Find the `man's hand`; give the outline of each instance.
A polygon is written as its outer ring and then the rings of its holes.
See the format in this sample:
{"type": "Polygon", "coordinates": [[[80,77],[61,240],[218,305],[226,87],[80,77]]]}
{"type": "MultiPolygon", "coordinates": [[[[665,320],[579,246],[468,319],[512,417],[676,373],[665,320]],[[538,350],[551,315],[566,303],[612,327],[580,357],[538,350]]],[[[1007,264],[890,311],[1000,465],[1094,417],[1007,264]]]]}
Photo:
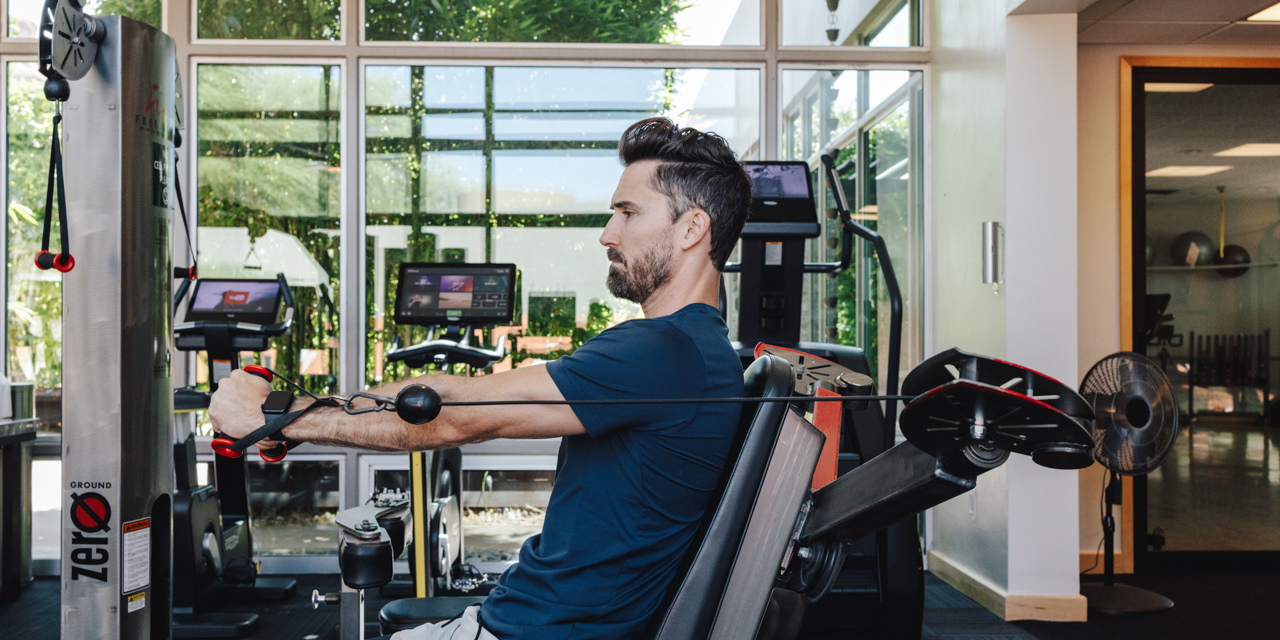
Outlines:
{"type": "MultiPolygon", "coordinates": [[[[241,370],[233,370],[230,376],[219,382],[218,389],[212,396],[208,414],[215,430],[232,439],[242,438],[264,424],[264,418],[260,408],[271,390],[271,385],[261,378],[247,373],[241,370]]],[[[269,448],[273,444],[264,440],[260,445],[269,448]]]]}

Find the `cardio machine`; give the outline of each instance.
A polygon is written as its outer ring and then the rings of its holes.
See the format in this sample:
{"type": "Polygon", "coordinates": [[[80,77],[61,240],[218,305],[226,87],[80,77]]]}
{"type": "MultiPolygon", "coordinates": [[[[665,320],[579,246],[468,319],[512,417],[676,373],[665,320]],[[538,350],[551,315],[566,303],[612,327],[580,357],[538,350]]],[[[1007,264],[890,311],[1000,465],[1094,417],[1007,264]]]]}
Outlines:
{"type": "MultiPolygon", "coordinates": [[[[745,368],[755,360],[758,342],[784,348],[770,350],[805,372],[805,356],[821,358],[826,364],[809,360],[810,369],[803,374],[812,379],[834,379],[841,370],[874,377],[862,348],[843,345],[800,341],[803,280],[804,274],[836,274],[850,267],[855,234],[876,244],[881,273],[890,301],[891,319],[887,382],[888,395],[896,395],[901,337],[901,297],[887,249],[878,234],[852,221],[830,156],[824,156],[824,173],[835,196],[840,223],[842,256],[839,262],[814,263],[804,262],[805,241],[821,235],[807,162],[744,162],[744,167],[753,180],[752,206],[742,233],[742,262],[726,264],[725,273],[741,273],[737,347],[745,368]]],[[[922,557],[914,514],[852,544],[838,582],[821,602],[809,608],[804,627],[812,632],[845,633],[857,630],[880,637],[919,638],[923,621],[924,591],[922,557]]],[[[889,400],[883,413],[878,402],[845,405],[842,410],[837,474],[843,475],[894,446],[896,423],[895,401],[889,400]]],[[[722,285],[721,311],[725,315],[727,307],[722,285]]]]}
{"type": "MultiPolygon", "coordinates": [[[[468,373],[490,367],[506,358],[506,336],[499,336],[492,348],[471,343],[478,328],[512,323],[514,308],[516,268],[513,264],[478,263],[400,263],[394,320],[398,326],[426,326],[428,339],[420,343],[391,349],[386,356],[389,362],[400,362],[416,370],[433,364],[437,370],[449,370],[457,364],[466,367],[468,373]]],[[[412,591],[397,590],[394,583],[383,590],[390,595],[404,595],[421,598],[486,592],[483,584],[465,566],[465,552],[462,522],[462,450],[456,448],[410,453],[412,483],[410,498],[413,527],[410,568],[414,583],[412,591]]]]}
{"type": "MultiPolygon", "coordinates": [[[[246,460],[218,455],[213,458],[214,484],[199,485],[196,475],[196,444],[194,434],[189,433],[174,445],[175,478],[174,505],[174,575],[187,577],[173,582],[173,635],[179,638],[236,638],[252,634],[258,626],[257,614],[218,612],[218,608],[228,600],[281,601],[296,593],[295,579],[259,577],[253,558],[252,518],[246,460]]],[[[240,366],[240,352],[265,352],[273,339],[289,333],[297,306],[285,276],[280,273],[275,280],[214,279],[183,280],[175,297],[175,309],[191,291],[184,321],[173,326],[176,349],[207,352],[209,393],[189,386],[175,390],[175,412],[206,410],[219,382],[240,366]]],[[[260,452],[266,461],[280,460],[269,452],[260,452]]]]}

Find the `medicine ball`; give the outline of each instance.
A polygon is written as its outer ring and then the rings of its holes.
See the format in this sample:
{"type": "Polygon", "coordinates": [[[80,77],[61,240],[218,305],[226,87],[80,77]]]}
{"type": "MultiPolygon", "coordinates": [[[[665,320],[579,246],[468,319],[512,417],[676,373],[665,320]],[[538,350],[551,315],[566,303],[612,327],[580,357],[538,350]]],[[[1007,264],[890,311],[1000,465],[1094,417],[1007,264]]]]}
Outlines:
{"type": "Polygon", "coordinates": [[[1189,231],[1178,236],[1173,242],[1170,249],[1172,264],[1180,266],[1205,266],[1211,264],[1213,259],[1217,252],[1211,239],[1206,234],[1196,231],[1189,231]]]}
{"type": "MultiPolygon", "coordinates": [[[[1217,265],[1249,265],[1251,261],[1250,255],[1244,247],[1237,245],[1226,245],[1223,249],[1223,253],[1221,257],[1214,255],[1214,263],[1217,265]]],[[[1218,273],[1225,277],[1234,278],[1241,276],[1248,271],[1248,266],[1241,266],[1243,267],[1228,269],[1217,269],[1218,273]]]]}

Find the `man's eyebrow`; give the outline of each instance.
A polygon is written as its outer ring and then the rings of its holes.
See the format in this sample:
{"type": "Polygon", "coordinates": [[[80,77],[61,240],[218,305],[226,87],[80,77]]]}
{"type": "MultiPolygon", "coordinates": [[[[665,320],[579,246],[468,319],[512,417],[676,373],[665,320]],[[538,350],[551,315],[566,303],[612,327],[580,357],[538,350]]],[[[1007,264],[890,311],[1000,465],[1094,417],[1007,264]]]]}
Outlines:
{"type": "Polygon", "coordinates": [[[612,204],[612,208],[617,209],[637,209],[640,207],[635,203],[630,201],[622,200],[624,201],[619,201],[612,204]]]}

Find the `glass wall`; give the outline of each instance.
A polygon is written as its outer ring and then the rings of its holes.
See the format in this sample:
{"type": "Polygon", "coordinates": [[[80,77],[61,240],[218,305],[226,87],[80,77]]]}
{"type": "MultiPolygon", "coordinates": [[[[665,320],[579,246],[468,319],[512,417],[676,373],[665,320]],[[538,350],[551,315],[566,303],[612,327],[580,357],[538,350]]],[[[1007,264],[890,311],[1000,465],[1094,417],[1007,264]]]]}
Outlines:
{"type": "Polygon", "coordinates": [[[8,313],[7,374],[12,381],[35,382],[37,413],[44,431],[58,431],[61,423],[61,272],[38,270],[32,259],[40,251],[52,128],[53,106],[43,95],[44,78],[38,73],[34,62],[9,62],[5,66],[7,104],[6,123],[6,166],[8,313]]]}
{"type": "MultiPolygon", "coordinates": [[[[98,15],[114,14],[126,16],[159,28],[161,23],[162,0],[85,0],[82,4],[87,14],[98,15]]],[[[8,16],[7,36],[11,38],[37,38],[41,7],[45,0],[7,0],[8,16]]]]}
{"type": "Polygon", "coordinates": [[[623,168],[617,158],[617,142],[627,125],[658,114],[723,134],[744,159],[759,156],[759,72],[754,69],[707,69],[435,66],[366,66],[365,71],[365,179],[367,296],[366,384],[409,375],[402,365],[387,366],[382,357],[392,343],[409,344],[425,339],[425,330],[394,325],[387,311],[394,306],[399,264],[406,261],[512,262],[521,270],[518,326],[498,329],[516,339],[513,365],[529,358],[548,359],[566,353],[608,326],[639,315],[639,305],[612,297],[605,287],[608,262],[597,238],[610,215],[610,199],[623,168]]]}
{"type": "Polygon", "coordinates": [[[782,0],[782,45],[787,46],[853,46],[898,47],[918,46],[921,42],[920,29],[920,0],[827,0],[823,2],[814,1],[782,0]]]}
{"type": "MultiPolygon", "coordinates": [[[[916,0],[464,0],[268,0],[90,0],[89,14],[118,13],[173,30],[188,102],[180,168],[204,277],[263,279],[285,272],[300,304],[292,332],[263,354],[242,354],[242,361],[266,363],[318,393],[347,391],[417,373],[385,365],[387,350],[423,339],[424,328],[394,326],[386,311],[394,302],[397,266],[404,261],[514,262],[520,268],[518,312],[512,326],[494,328],[483,340],[509,335],[514,356],[496,369],[563,356],[603,329],[640,313],[636,305],[612,297],[604,285],[608,265],[598,239],[621,168],[616,159],[617,138],[635,120],[657,114],[725,136],[742,159],[813,159],[824,150],[836,152],[856,216],[909,244],[890,244],[899,269],[923,277],[913,234],[920,233],[918,88],[905,91],[922,67],[922,53],[891,48],[924,45],[916,0]],[[872,183],[903,158],[898,139],[905,138],[906,168],[872,183]],[[349,139],[364,157],[343,163],[343,145],[349,139]],[[867,47],[878,47],[873,61],[896,69],[868,71],[867,47]]],[[[6,190],[7,375],[36,382],[44,451],[55,451],[60,414],[61,278],[31,265],[39,242],[52,112],[34,64],[40,0],[9,0],[4,43],[6,190]]],[[[329,550],[323,515],[367,499],[358,476],[363,453],[340,450],[338,466],[318,447],[291,456],[296,468],[254,465],[254,499],[262,516],[262,551],[283,567],[290,556],[329,550]],[[303,506],[276,504],[285,492],[311,495],[303,506]]],[[[807,339],[863,345],[878,357],[880,293],[873,255],[859,242],[856,267],[836,279],[806,278],[807,339]]],[[[520,475],[534,467],[482,465],[468,452],[467,491],[494,508],[501,493],[544,492],[551,475],[520,475]]],[[[838,228],[828,219],[824,239],[809,244],[812,261],[838,256],[838,228]]],[[[204,382],[207,364],[178,355],[174,368],[204,382]]],[[[522,440],[507,455],[555,455],[522,440]]],[[[736,277],[730,276],[728,324],[736,326],[736,277]]],[[[390,470],[378,482],[400,481],[390,470]]],[[[481,520],[497,512],[476,507],[481,520]]],[[[532,515],[519,526],[540,527],[532,515]]]]}
{"type": "MultiPolygon", "coordinates": [[[[782,111],[780,139],[783,159],[809,161],[820,208],[824,208],[822,240],[810,243],[809,260],[835,263],[841,256],[840,225],[819,158],[824,153],[832,154],[855,220],[884,236],[905,303],[900,366],[901,376],[923,358],[923,277],[924,273],[922,183],[917,169],[921,153],[922,107],[919,72],[892,70],[784,70],[781,74],[782,111]]],[[[811,278],[806,281],[806,339],[861,346],[883,385],[890,330],[888,294],[881,281],[880,268],[872,244],[856,239],[853,267],[832,278],[811,278]]]]}
{"type": "Polygon", "coordinates": [[[341,183],[341,68],[327,65],[244,65],[200,64],[197,69],[197,176],[195,193],[198,215],[198,261],[201,277],[271,279],[283,272],[291,285],[298,307],[290,334],[274,339],[272,351],[252,357],[271,359],[276,370],[316,392],[337,391],[338,362],[341,183]]]}
{"type": "Polygon", "coordinates": [[[761,0],[524,0],[517,2],[506,0],[470,0],[442,3],[431,0],[365,0],[365,38],[371,41],[443,41],[466,42],[581,43],[672,44],[701,45],[760,45],[761,0]]]}

